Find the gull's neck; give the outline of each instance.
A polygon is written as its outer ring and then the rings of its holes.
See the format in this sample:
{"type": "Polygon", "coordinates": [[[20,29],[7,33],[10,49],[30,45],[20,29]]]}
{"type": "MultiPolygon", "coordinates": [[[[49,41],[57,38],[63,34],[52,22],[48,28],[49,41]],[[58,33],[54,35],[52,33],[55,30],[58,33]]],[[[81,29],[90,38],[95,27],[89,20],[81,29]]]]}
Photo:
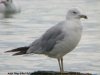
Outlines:
{"type": "Polygon", "coordinates": [[[73,29],[77,30],[81,30],[82,28],[80,19],[67,19],[65,20],[64,29],[67,30],[65,29],[70,30],[75,30],[73,29]]]}
{"type": "Polygon", "coordinates": [[[75,25],[80,25],[81,23],[80,19],[74,18],[69,18],[71,19],[67,18],[66,18],[65,22],[67,23],[71,23],[69,24],[74,26],[75,25]]]}

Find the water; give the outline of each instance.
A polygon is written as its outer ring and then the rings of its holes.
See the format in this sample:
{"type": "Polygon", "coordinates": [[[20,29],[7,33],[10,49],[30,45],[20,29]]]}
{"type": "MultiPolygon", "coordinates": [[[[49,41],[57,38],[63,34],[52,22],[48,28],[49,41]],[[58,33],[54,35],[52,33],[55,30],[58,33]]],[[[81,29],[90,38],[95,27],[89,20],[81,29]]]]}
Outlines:
{"type": "Polygon", "coordinates": [[[64,65],[65,71],[70,71],[87,72],[100,75],[100,33],[100,8],[99,10],[100,4],[100,0],[18,0],[13,2],[20,5],[22,10],[23,11],[19,14],[16,14],[14,17],[10,18],[1,18],[0,21],[0,75],[5,74],[3,73],[7,74],[9,72],[31,72],[39,70],[49,70],[58,71],[59,69],[58,64],[56,59],[53,59],[46,56],[40,55],[35,55],[15,56],[11,56],[11,52],[10,54],[5,54],[4,51],[18,47],[22,46],[26,46],[28,45],[37,38],[41,36],[46,30],[60,21],[64,20],[65,18],[66,13],[68,10],[69,9],[74,7],[79,9],[80,11],[88,16],[88,20],[83,20],[82,18],[83,34],[82,38],[78,46],[75,50],[68,54],[64,57],[64,65]]]}

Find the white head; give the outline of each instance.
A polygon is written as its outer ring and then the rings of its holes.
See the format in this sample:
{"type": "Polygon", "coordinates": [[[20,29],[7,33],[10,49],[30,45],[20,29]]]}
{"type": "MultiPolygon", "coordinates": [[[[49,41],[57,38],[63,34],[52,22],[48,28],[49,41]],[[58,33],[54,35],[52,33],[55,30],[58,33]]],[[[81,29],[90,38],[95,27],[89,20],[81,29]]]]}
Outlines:
{"type": "Polygon", "coordinates": [[[70,9],[67,14],[66,18],[69,19],[79,19],[83,18],[87,19],[87,16],[80,13],[78,10],[74,8],[75,9],[70,9]]]}
{"type": "Polygon", "coordinates": [[[2,3],[6,6],[12,3],[12,0],[2,0],[0,3],[2,3]]]}

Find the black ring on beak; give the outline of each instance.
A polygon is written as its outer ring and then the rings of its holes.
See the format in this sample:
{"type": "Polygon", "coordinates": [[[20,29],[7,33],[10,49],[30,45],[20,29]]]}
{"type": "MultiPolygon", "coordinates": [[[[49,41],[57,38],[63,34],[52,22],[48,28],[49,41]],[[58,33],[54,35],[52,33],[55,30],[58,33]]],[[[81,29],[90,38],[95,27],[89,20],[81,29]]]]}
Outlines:
{"type": "Polygon", "coordinates": [[[85,15],[80,15],[80,18],[84,18],[87,19],[89,18],[85,15]]]}

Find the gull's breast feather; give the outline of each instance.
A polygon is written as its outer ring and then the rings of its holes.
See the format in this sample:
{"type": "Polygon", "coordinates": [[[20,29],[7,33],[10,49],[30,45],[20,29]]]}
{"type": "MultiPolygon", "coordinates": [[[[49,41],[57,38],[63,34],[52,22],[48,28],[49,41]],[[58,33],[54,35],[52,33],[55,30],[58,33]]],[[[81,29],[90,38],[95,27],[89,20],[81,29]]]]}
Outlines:
{"type": "Polygon", "coordinates": [[[80,21],[79,22],[73,21],[73,22],[68,22],[64,24],[63,31],[65,33],[65,36],[64,39],[58,42],[57,42],[57,44],[55,45],[54,49],[47,55],[54,58],[59,58],[70,52],[70,51],[72,51],[77,45],[79,43],[81,37],[81,34],[82,34],[82,26],[80,25],[80,21]],[[74,23],[75,22],[75,23],[74,23]],[[74,24],[74,25],[73,25],[74,24]]]}

